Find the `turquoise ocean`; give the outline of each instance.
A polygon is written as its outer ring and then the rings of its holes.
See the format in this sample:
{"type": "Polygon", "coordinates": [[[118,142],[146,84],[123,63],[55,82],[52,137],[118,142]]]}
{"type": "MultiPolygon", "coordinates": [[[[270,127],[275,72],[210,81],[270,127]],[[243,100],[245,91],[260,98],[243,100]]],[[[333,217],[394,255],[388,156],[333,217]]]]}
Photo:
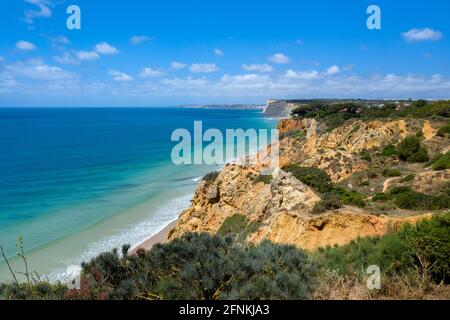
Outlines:
{"type": "MultiPolygon", "coordinates": [[[[171,160],[172,149],[178,142],[171,142],[171,133],[178,128],[184,128],[193,133],[194,121],[202,121],[204,130],[215,127],[223,132],[227,129],[267,129],[276,127],[276,121],[262,117],[261,110],[222,110],[187,108],[161,107],[157,108],[0,108],[0,242],[15,271],[23,271],[23,266],[16,255],[16,241],[19,236],[23,237],[30,270],[54,280],[63,279],[67,267],[80,264],[101,252],[126,244],[136,245],[158,232],[175,219],[184,208],[188,207],[196,186],[203,175],[210,171],[220,169],[220,165],[174,165],[171,160]]],[[[3,258],[0,264],[0,281],[12,280],[3,258]]]]}

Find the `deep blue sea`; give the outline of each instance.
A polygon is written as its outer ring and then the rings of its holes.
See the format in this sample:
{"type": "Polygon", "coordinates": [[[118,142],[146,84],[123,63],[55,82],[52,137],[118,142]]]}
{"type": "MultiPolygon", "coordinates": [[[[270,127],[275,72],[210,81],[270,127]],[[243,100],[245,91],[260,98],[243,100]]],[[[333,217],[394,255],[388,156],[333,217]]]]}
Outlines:
{"type": "MultiPolygon", "coordinates": [[[[90,257],[99,252],[121,244],[121,242],[136,243],[160,230],[186,207],[200,176],[215,168],[206,165],[176,166],[171,162],[171,151],[176,142],[171,142],[171,133],[178,128],[185,128],[192,132],[195,119],[203,121],[204,130],[211,128],[226,129],[271,128],[277,125],[274,121],[263,118],[260,111],[167,108],[0,108],[0,240],[14,265],[20,266],[14,257],[16,240],[19,235],[23,236],[27,253],[33,267],[40,272],[46,273],[90,257]]],[[[5,266],[0,264],[0,280],[7,278],[5,266]]]]}

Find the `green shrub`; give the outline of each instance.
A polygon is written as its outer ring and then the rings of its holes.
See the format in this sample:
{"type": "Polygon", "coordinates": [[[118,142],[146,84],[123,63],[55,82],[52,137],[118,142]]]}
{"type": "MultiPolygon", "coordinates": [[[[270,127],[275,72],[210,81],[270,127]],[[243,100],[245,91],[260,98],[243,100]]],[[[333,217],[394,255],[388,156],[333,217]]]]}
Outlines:
{"type": "Polygon", "coordinates": [[[56,284],[51,284],[47,282],[43,281],[42,282],[32,283],[20,283],[0,284],[0,300],[4,299],[11,300],[59,300],[64,299],[64,295],[67,290],[67,286],[58,283],[56,284]]]}
{"type": "Polygon", "coordinates": [[[409,174],[405,176],[401,179],[402,184],[403,183],[408,182],[413,180],[415,178],[415,174],[409,174]]]}
{"type": "Polygon", "coordinates": [[[421,147],[421,143],[419,138],[415,136],[407,137],[401,141],[397,149],[398,155],[401,160],[406,161],[413,163],[418,162],[425,162],[429,160],[429,158],[426,149],[421,147]]]}
{"type": "Polygon", "coordinates": [[[401,171],[398,169],[385,169],[383,172],[383,176],[386,177],[398,177],[402,175],[401,171]]]}
{"type": "Polygon", "coordinates": [[[83,265],[83,279],[87,283],[90,292],[107,293],[107,298],[118,299],[190,299],[199,300],[208,299],[305,299],[310,297],[315,273],[315,268],[303,251],[293,246],[274,244],[268,241],[264,241],[257,245],[235,241],[233,237],[212,236],[205,233],[198,234],[188,233],[165,244],[155,245],[149,252],[141,252],[137,255],[129,255],[119,258],[115,252],[100,255],[83,265]]]}
{"type": "Polygon", "coordinates": [[[254,184],[259,183],[270,184],[273,178],[272,175],[265,175],[259,174],[261,175],[256,176],[253,181],[254,184]]]}
{"type": "Polygon", "coordinates": [[[317,168],[303,167],[293,164],[286,166],[282,168],[284,171],[292,173],[296,178],[305,184],[311,187],[320,193],[326,193],[332,191],[333,187],[331,180],[327,173],[317,168]]]}
{"type": "Polygon", "coordinates": [[[218,236],[238,236],[244,239],[249,235],[257,230],[259,226],[259,223],[255,221],[249,221],[245,215],[239,214],[238,213],[226,218],[217,232],[218,236]]]}
{"type": "Polygon", "coordinates": [[[450,196],[446,194],[434,195],[428,195],[414,191],[410,187],[404,186],[398,186],[400,187],[395,187],[389,190],[389,194],[394,198],[394,202],[396,206],[403,209],[414,210],[440,210],[450,208],[450,196]]]}
{"type": "Polygon", "coordinates": [[[438,136],[445,137],[446,135],[450,135],[450,123],[447,124],[439,129],[438,128],[437,134],[438,136]]]}
{"type": "Polygon", "coordinates": [[[430,220],[422,220],[413,226],[405,225],[399,232],[379,237],[357,239],[346,245],[333,247],[321,248],[316,254],[319,264],[326,269],[335,270],[340,274],[363,273],[369,265],[378,265],[383,273],[389,275],[406,273],[414,269],[423,269],[423,262],[427,260],[432,280],[437,283],[443,282],[450,283],[450,229],[450,213],[433,216],[430,220]]]}
{"type": "Polygon", "coordinates": [[[388,145],[383,149],[381,154],[382,156],[387,157],[396,156],[398,153],[396,147],[392,145],[388,145]]]}
{"type": "Polygon", "coordinates": [[[328,193],[323,195],[321,201],[315,204],[314,208],[313,206],[312,214],[320,214],[327,211],[332,210],[338,209],[343,207],[342,203],[336,195],[332,193],[328,193]]]}
{"type": "Polygon", "coordinates": [[[360,207],[365,207],[366,204],[364,200],[365,196],[363,194],[356,191],[349,191],[341,187],[336,187],[332,192],[343,204],[348,205],[360,207]]]}
{"type": "Polygon", "coordinates": [[[450,208],[450,197],[447,195],[441,195],[433,196],[413,191],[409,191],[396,195],[394,202],[399,208],[413,210],[440,210],[450,208]]]}
{"type": "Polygon", "coordinates": [[[445,170],[450,169],[450,151],[445,154],[442,154],[434,158],[429,164],[431,165],[432,169],[436,171],[439,170],[445,170]]]}
{"type": "Polygon", "coordinates": [[[399,186],[391,188],[388,192],[391,195],[395,195],[393,196],[400,194],[408,192],[410,192],[413,190],[410,187],[406,186],[399,186]]]}
{"type": "Polygon", "coordinates": [[[384,193],[377,193],[372,197],[372,201],[379,202],[385,201],[389,201],[391,198],[388,194],[384,193]]]}
{"type": "Polygon", "coordinates": [[[429,161],[429,157],[428,153],[425,148],[423,148],[421,147],[418,151],[410,156],[407,160],[408,162],[413,163],[421,163],[429,161]]]}
{"type": "Polygon", "coordinates": [[[372,158],[370,154],[367,150],[362,150],[359,155],[360,155],[361,159],[367,162],[372,162],[372,158]]]}

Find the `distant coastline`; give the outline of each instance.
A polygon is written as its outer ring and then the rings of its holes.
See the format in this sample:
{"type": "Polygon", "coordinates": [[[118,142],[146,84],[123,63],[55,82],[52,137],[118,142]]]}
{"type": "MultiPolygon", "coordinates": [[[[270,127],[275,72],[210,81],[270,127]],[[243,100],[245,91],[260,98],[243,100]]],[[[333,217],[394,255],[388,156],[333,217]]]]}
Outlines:
{"type": "Polygon", "coordinates": [[[267,105],[257,104],[214,104],[210,105],[184,105],[178,106],[182,108],[197,109],[216,109],[221,110],[225,109],[236,110],[264,110],[265,106],[267,105]]]}

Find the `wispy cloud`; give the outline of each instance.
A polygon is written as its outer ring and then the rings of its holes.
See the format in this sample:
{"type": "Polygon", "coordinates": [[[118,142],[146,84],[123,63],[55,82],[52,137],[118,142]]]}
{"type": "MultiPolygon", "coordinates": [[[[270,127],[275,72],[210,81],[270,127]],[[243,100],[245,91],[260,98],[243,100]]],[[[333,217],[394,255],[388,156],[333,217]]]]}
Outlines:
{"type": "Polygon", "coordinates": [[[117,48],[114,47],[105,42],[104,42],[97,44],[94,48],[95,52],[96,52],[99,54],[106,55],[110,55],[117,54],[118,52],[117,48]]]}
{"type": "Polygon", "coordinates": [[[91,61],[99,59],[99,57],[100,57],[98,53],[93,51],[80,51],[76,53],[78,60],[83,61],[91,61]]]}
{"type": "Polygon", "coordinates": [[[32,43],[27,41],[21,40],[16,43],[16,49],[22,50],[25,51],[32,51],[36,49],[36,46],[32,43]]]}
{"type": "Polygon", "coordinates": [[[334,65],[330,67],[326,70],[326,73],[329,75],[335,75],[339,73],[340,72],[340,68],[336,65],[334,65]]]}
{"type": "Polygon", "coordinates": [[[113,78],[114,81],[121,82],[126,82],[134,80],[132,79],[134,78],[125,73],[112,69],[107,73],[113,78]]]}
{"type": "Polygon", "coordinates": [[[268,60],[274,63],[281,64],[286,64],[290,63],[290,58],[287,56],[281,53],[277,53],[268,57],[268,60]]]}
{"type": "Polygon", "coordinates": [[[288,70],[287,70],[285,74],[285,78],[290,79],[295,79],[310,80],[314,80],[319,79],[320,75],[318,71],[315,70],[311,71],[295,71],[290,69],[288,70]]]}
{"type": "Polygon", "coordinates": [[[52,6],[52,2],[48,0],[25,0],[25,3],[26,2],[33,5],[38,8],[31,10],[25,10],[25,15],[23,20],[27,23],[32,24],[34,23],[34,19],[39,18],[48,18],[52,16],[52,10],[49,8],[52,6]]]}
{"type": "Polygon", "coordinates": [[[164,75],[164,72],[147,67],[147,68],[142,69],[142,70],[139,75],[142,77],[149,78],[156,77],[160,77],[164,75]]]}
{"type": "Polygon", "coordinates": [[[214,49],[214,54],[219,57],[224,56],[224,54],[222,50],[217,48],[214,49]]]}
{"type": "Polygon", "coordinates": [[[78,65],[80,62],[79,58],[78,58],[67,52],[66,52],[62,55],[53,57],[57,62],[61,64],[65,64],[78,65]]]}
{"type": "Polygon", "coordinates": [[[21,77],[29,78],[36,80],[54,80],[71,79],[76,76],[72,72],[66,71],[58,67],[52,66],[45,64],[43,60],[37,59],[31,59],[25,62],[17,62],[6,67],[3,76],[10,78],[21,77]]]}
{"type": "Polygon", "coordinates": [[[439,31],[431,29],[432,28],[423,28],[419,29],[412,29],[407,32],[405,32],[402,34],[404,38],[407,42],[413,42],[432,41],[436,41],[440,40],[443,36],[443,33],[439,31]]]}
{"type": "Polygon", "coordinates": [[[190,71],[194,73],[210,73],[218,71],[220,69],[213,63],[192,63],[190,66],[190,71]]]}
{"type": "Polygon", "coordinates": [[[243,70],[251,72],[258,72],[262,73],[271,72],[273,71],[273,67],[267,64],[244,64],[241,66],[243,70]]]}
{"type": "Polygon", "coordinates": [[[171,62],[171,69],[176,70],[182,69],[187,67],[188,65],[186,63],[176,62],[178,61],[175,61],[171,62]]]}
{"type": "Polygon", "coordinates": [[[60,35],[59,36],[55,36],[51,38],[50,37],[51,42],[57,44],[66,45],[71,44],[71,42],[66,36],[60,35]]]}
{"type": "Polygon", "coordinates": [[[130,43],[134,45],[138,45],[143,43],[154,39],[154,37],[150,37],[143,35],[136,35],[130,38],[130,43]]]}

